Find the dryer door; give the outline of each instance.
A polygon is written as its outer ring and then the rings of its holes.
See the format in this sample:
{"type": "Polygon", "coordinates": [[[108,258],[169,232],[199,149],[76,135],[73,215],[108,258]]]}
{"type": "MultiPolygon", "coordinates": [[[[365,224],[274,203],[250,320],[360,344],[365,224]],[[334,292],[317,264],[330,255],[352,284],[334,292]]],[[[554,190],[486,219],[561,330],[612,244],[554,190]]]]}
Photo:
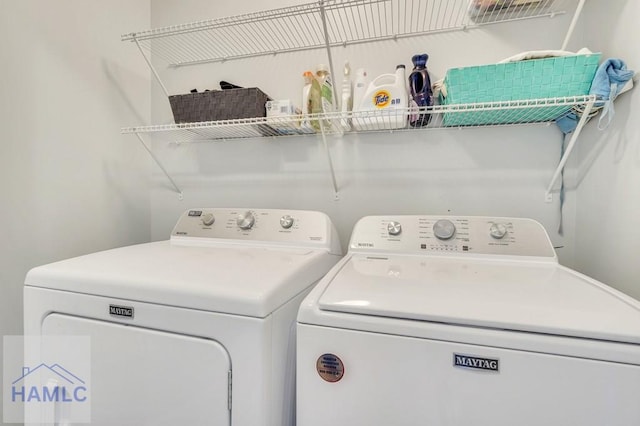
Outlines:
{"type": "Polygon", "coordinates": [[[91,424],[102,426],[125,425],[230,425],[230,395],[231,365],[229,355],[223,346],[212,340],[59,314],[51,314],[43,320],[42,335],[70,335],[89,336],[91,340],[91,375],[90,380],[91,424]]]}

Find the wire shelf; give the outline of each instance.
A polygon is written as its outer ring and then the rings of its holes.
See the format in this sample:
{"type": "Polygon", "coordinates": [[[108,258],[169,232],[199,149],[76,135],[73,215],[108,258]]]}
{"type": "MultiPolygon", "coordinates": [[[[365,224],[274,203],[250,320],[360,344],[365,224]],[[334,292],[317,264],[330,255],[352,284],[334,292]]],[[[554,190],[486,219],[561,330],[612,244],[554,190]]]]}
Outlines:
{"type": "Polygon", "coordinates": [[[406,108],[393,110],[365,111],[326,113],[309,115],[303,120],[299,117],[258,118],[134,127],[128,127],[121,130],[122,134],[154,134],[179,143],[189,142],[264,137],[277,137],[320,133],[312,124],[321,125],[325,134],[358,133],[389,131],[412,131],[444,128],[477,127],[552,122],[573,108],[583,108],[587,103],[595,101],[595,96],[584,96],[450,105],[441,105],[417,109],[406,108]],[[412,127],[408,120],[412,117],[416,120],[429,124],[422,127],[412,127]]]}
{"type": "Polygon", "coordinates": [[[136,42],[155,56],[174,66],[223,61],[338,46],[342,46],[478,27],[482,25],[564,14],[567,0],[513,0],[496,2],[502,6],[482,6],[493,2],[475,0],[322,0],[313,3],[230,17],[202,21],[132,33],[123,35],[121,40],[136,42]],[[326,41],[323,23],[326,23],[327,37],[326,41]]]}

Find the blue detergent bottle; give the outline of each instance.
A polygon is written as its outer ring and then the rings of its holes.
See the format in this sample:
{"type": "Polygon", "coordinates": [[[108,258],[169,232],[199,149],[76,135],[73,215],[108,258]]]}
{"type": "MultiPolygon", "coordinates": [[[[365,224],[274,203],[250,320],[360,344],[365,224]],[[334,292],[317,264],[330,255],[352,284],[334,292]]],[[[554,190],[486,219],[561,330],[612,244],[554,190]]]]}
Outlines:
{"type": "MultiPolygon", "coordinates": [[[[417,109],[417,107],[422,107],[433,106],[433,95],[430,79],[426,65],[428,58],[428,54],[417,54],[412,57],[412,61],[414,65],[413,70],[409,76],[409,85],[411,97],[411,105],[412,109],[417,109]]],[[[426,126],[431,121],[431,116],[429,113],[413,111],[410,115],[409,121],[411,126],[416,127],[426,126]]]]}

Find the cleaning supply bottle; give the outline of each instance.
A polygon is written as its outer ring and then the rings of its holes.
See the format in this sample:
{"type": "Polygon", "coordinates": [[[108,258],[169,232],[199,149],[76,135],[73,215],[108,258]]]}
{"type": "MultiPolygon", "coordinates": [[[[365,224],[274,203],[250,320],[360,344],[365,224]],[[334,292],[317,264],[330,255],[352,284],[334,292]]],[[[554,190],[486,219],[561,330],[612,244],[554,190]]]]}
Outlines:
{"type": "Polygon", "coordinates": [[[308,116],[312,113],[311,94],[312,83],[315,79],[311,71],[304,71],[303,76],[305,83],[302,90],[302,119],[301,128],[303,131],[308,130],[313,130],[311,123],[308,116]]]}
{"type": "Polygon", "coordinates": [[[417,127],[427,126],[431,119],[431,115],[426,112],[418,112],[417,109],[423,107],[433,106],[433,96],[430,79],[426,65],[428,58],[428,54],[417,54],[412,57],[412,61],[414,65],[413,70],[409,76],[409,85],[411,96],[411,108],[416,111],[411,111],[409,121],[412,127],[417,127]]]}
{"type": "Polygon", "coordinates": [[[352,124],[355,130],[370,130],[393,129],[402,128],[406,127],[408,106],[408,92],[406,86],[406,75],[405,66],[401,64],[396,67],[395,73],[391,74],[384,74],[379,76],[370,83],[365,91],[359,106],[360,111],[374,112],[371,114],[364,114],[358,118],[354,117],[352,124]]]}
{"type": "MultiPolygon", "coordinates": [[[[319,64],[317,68],[316,77],[321,88],[321,94],[322,112],[326,113],[330,113],[334,111],[333,102],[334,93],[333,88],[332,80],[329,71],[328,67],[324,64],[319,64]]],[[[329,120],[324,120],[323,125],[327,128],[331,125],[329,120]]]]}
{"type": "Polygon", "coordinates": [[[343,73],[342,89],[341,96],[341,110],[342,114],[341,125],[344,130],[350,130],[350,121],[347,117],[348,112],[352,111],[352,85],[350,76],[351,70],[349,62],[345,62],[343,73]]]}
{"type": "MultiPolygon", "coordinates": [[[[310,114],[320,114],[323,112],[322,105],[322,89],[320,83],[317,78],[316,79],[309,71],[311,84],[309,90],[309,96],[307,104],[308,109],[310,114]]],[[[312,118],[308,121],[312,128],[316,131],[320,131],[320,121],[316,118],[312,118]]]]}
{"type": "Polygon", "coordinates": [[[365,69],[361,68],[356,70],[355,77],[355,83],[353,91],[352,110],[356,111],[360,109],[364,95],[368,85],[367,80],[367,73],[365,69]]]}

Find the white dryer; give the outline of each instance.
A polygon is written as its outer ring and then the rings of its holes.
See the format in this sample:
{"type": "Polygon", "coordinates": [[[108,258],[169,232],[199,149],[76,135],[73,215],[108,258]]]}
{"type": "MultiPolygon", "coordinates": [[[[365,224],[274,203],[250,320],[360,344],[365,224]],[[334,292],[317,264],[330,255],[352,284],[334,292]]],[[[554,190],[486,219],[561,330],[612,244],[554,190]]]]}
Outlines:
{"type": "Polygon", "coordinates": [[[218,209],[203,208],[186,211],[179,219],[169,240],[114,249],[35,268],[27,274],[24,293],[26,335],[68,335],[91,336],[91,424],[104,426],[125,425],[190,425],[279,426],[292,424],[294,420],[295,377],[295,319],[300,302],[318,280],[339,260],[341,251],[335,230],[329,218],[323,213],[306,211],[218,209]]]}
{"type": "Polygon", "coordinates": [[[297,426],[404,426],[423,425],[446,426],[636,426],[640,425],[640,303],[603,284],[558,264],[555,252],[543,227],[533,220],[512,218],[400,216],[362,218],[354,228],[347,254],[303,301],[298,317],[297,394],[297,426]]]}

